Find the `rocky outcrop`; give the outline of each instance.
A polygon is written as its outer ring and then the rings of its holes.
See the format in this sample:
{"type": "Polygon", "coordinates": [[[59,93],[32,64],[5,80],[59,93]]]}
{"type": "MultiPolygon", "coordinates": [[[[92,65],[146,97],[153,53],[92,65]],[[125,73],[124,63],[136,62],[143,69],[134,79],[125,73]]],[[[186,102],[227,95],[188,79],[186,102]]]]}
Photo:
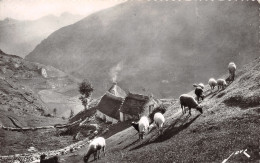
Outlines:
{"type": "Polygon", "coordinates": [[[47,72],[45,68],[40,68],[39,70],[41,75],[45,78],[49,77],[48,76],[47,72]]]}

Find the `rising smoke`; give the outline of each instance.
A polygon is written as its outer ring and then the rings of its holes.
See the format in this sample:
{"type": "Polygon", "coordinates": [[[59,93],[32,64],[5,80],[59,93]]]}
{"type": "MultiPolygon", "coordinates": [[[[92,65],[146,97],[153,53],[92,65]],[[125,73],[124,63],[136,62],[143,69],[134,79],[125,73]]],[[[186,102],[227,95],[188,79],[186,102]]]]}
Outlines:
{"type": "Polygon", "coordinates": [[[122,70],[123,66],[123,62],[121,60],[118,64],[110,69],[110,75],[112,82],[117,82],[118,80],[118,75],[121,70],[122,70]]]}

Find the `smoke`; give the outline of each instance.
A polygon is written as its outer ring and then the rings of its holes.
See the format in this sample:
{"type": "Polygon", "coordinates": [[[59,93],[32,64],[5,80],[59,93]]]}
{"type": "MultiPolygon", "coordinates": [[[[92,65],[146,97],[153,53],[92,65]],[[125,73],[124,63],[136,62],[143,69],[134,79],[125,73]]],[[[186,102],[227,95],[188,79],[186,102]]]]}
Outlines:
{"type": "Polygon", "coordinates": [[[122,61],[120,62],[115,66],[110,69],[110,75],[112,82],[117,82],[118,78],[118,75],[121,70],[122,70],[123,66],[123,62],[122,61]]]}

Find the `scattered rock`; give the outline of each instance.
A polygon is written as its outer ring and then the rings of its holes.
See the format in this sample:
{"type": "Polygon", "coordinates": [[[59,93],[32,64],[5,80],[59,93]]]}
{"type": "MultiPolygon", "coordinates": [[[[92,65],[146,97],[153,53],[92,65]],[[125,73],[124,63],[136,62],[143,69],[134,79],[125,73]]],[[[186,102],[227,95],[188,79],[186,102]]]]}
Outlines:
{"type": "Polygon", "coordinates": [[[40,74],[45,78],[47,78],[48,77],[47,72],[45,68],[40,68],[40,74]]]}
{"type": "Polygon", "coordinates": [[[27,151],[32,152],[37,152],[38,151],[35,147],[31,147],[27,149],[29,150],[27,151]]]}

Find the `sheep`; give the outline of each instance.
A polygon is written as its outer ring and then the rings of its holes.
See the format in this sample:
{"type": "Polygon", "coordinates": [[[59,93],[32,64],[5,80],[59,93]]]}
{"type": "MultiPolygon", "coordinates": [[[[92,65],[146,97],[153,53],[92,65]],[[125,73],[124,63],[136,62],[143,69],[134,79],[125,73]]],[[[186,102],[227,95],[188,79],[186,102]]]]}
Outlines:
{"type": "Polygon", "coordinates": [[[46,155],[44,154],[43,153],[40,157],[40,163],[59,163],[59,159],[58,156],[54,156],[47,159],[45,159],[46,155]]]}
{"type": "Polygon", "coordinates": [[[214,90],[215,86],[217,86],[217,82],[214,78],[210,78],[208,82],[208,83],[211,88],[211,90],[214,90]]]}
{"type": "Polygon", "coordinates": [[[159,129],[159,134],[161,134],[162,130],[161,132],[164,123],[165,121],[165,119],[162,113],[158,112],[154,114],[154,122],[159,129]]]}
{"type": "Polygon", "coordinates": [[[146,116],[142,116],[139,121],[138,123],[139,135],[139,140],[142,139],[143,139],[143,137],[146,131],[147,132],[148,131],[149,123],[149,121],[147,117],[146,116]]]}
{"type": "Polygon", "coordinates": [[[96,160],[100,158],[100,150],[102,149],[105,157],[105,154],[106,156],[105,151],[106,143],[104,138],[102,137],[98,137],[96,138],[92,141],[91,142],[89,145],[87,152],[87,153],[84,157],[83,159],[85,163],[87,163],[89,158],[92,153],[94,157],[94,160],[96,160]],[[96,157],[97,155],[97,159],[96,157]]]}
{"type": "Polygon", "coordinates": [[[139,135],[139,140],[142,139],[143,139],[143,134],[144,136],[145,132],[149,131],[150,127],[149,129],[149,121],[147,117],[146,116],[142,116],[138,122],[132,122],[131,125],[138,131],[139,135]]]}
{"type": "Polygon", "coordinates": [[[197,100],[199,103],[200,99],[203,100],[204,99],[203,88],[199,86],[198,87],[196,87],[195,91],[195,95],[197,96],[197,100]]]}
{"type": "Polygon", "coordinates": [[[224,89],[227,85],[226,81],[223,79],[219,79],[217,80],[218,90],[220,89],[224,89]]]}
{"type": "Polygon", "coordinates": [[[234,62],[230,62],[228,66],[229,74],[229,78],[228,79],[230,80],[227,80],[231,82],[234,81],[235,76],[236,66],[234,62]]]}
{"type": "Polygon", "coordinates": [[[189,109],[189,115],[191,115],[191,108],[194,108],[198,110],[202,115],[203,111],[202,108],[194,98],[193,96],[186,94],[182,94],[179,98],[182,110],[182,113],[185,114],[186,112],[185,107],[188,107],[189,109]]]}

